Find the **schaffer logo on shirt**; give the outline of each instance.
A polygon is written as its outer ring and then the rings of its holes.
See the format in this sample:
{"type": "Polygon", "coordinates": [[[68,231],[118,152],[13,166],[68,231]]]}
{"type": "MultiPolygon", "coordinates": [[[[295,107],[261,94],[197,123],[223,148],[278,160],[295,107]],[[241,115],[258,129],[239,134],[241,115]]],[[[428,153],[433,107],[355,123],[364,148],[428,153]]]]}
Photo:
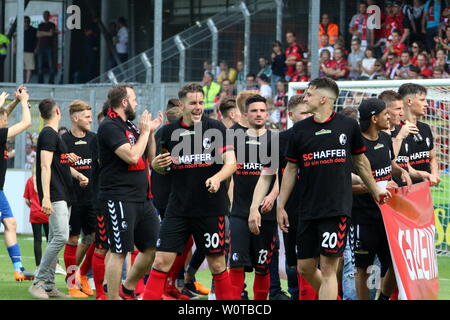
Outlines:
{"type": "Polygon", "coordinates": [[[69,164],[70,162],[68,154],[61,154],[60,157],[60,164],[69,164]]]}

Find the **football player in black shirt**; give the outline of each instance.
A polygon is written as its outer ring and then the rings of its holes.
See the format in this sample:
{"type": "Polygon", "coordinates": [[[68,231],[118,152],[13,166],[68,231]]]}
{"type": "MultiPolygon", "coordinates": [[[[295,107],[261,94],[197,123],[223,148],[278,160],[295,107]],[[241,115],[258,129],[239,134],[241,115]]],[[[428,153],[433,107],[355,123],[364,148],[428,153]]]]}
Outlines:
{"type": "MultiPolygon", "coordinates": [[[[298,220],[297,213],[299,197],[290,196],[285,208],[287,216],[276,218],[281,220],[277,223],[287,225],[289,232],[283,234],[286,256],[286,262],[289,292],[293,300],[306,300],[313,299],[314,293],[309,284],[301,276],[297,277],[296,231],[298,220]],[[299,288],[302,290],[300,295],[299,288]]],[[[259,207],[274,178],[274,174],[271,175],[266,171],[259,179],[254,191],[252,204],[250,209],[253,220],[249,222],[249,228],[254,233],[258,233],[261,222],[261,216],[259,213],[259,207]]],[[[311,116],[312,114],[307,112],[307,107],[303,100],[303,95],[295,95],[289,100],[288,107],[288,113],[289,117],[294,124],[311,116]]],[[[278,170],[279,184],[281,186],[282,179],[287,162],[285,155],[288,145],[289,139],[292,133],[292,128],[279,133],[279,166],[278,170]]],[[[300,183],[298,175],[297,177],[292,195],[296,194],[300,183]]]]}
{"type": "Polygon", "coordinates": [[[188,237],[193,236],[196,244],[204,250],[214,280],[217,299],[228,300],[232,298],[231,289],[231,284],[224,256],[225,226],[225,218],[228,208],[224,182],[236,171],[236,160],[233,146],[226,143],[226,129],[219,121],[203,117],[204,105],[204,97],[202,87],[192,83],[183,87],[179,93],[179,98],[184,106],[182,119],[172,124],[167,125],[162,128],[162,140],[167,142],[168,153],[157,156],[152,163],[152,168],[162,174],[167,174],[166,169],[169,165],[172,185],[165,217],[162,224],[157,245],[157,252],[144,295],[144,300],[157,300],[161,299],[167,274],[176,257],[177,253],[181,251],[187,241],[188,237]]]}
{"type": "MultiPolygon", "coordinates": [[[[355,120],[334,112],[334,104],[339,95],[339,89],[336,83],[328,78],[318,78],[310,82],[305,98],[306,103],[314,116],[299,122],[294,125],[286,155],[288,161],[283,178],[277,211],[279,216],[286,216],[285,206],[295,184],[298,169],[301,180],[298,195],[299,199],[299,221],[297,233],[298,271],[318,293],[320,299],[335,299],[338,295],[337,270],[338,262],[345,248],[348,220],[351,216],[352,194],[352,164],[377,201],[382,202],[390,196],[389,192],[379,188],[374,181],[368,159],[364,154],[365,148],[359,127],[355,120]],[[320,260],[320,270],[317,268],[320,260]]],[[[279,226],[284,232],[288,231],[286,223],[279,226]]]]}
{"type": "Polygon", "coordinates": [[[411,83],[406,83],[401,86],[398,91],[402,97],[405,111],[405,120],[415,125],[418,130],[418,134],[409,134],[403,142],[409,146],[407,151],[410,166],[419,172],[421,179],[413,177],[413,183],[418,183],[425,180],[429,180],[432,186],[439,184],[440,180],[438,164],[432,131],[429,125],[419,120],[425,116],[427,108],[427,92],[426,88],[420,85],[411,83]]]}
{"type": "MultiPolygon", "coordinates": [[[[68,242],[65,247],[64,256],[70,295],[79,298],[85,298],[94,294],[93,290],[91,289],[86,275],[90,268],[95,247],[94,241],[96,222],[96,213],[93,206],[94,197],[92,183],[84,188],[79,187],[74,183],[74,191],[75,197],[72,205],[70,219],[69,223],[70,227],[70,236],[68,242]],[[83,232],[83,241],[78,245],[81,229],[83,232]],[[77,269],[86,254],[86,257],[81,268],[77,269]],[[72,276],[76,274],[76,279],[72,276]]],[[[95,134],[89,130],[92,122],[92,111],[89,104],[80,100],[74,100],[69,107],[69,111],[71,122],[71,127],[62,137],[68,148],[68,152],[78,156],[79,160],[71,164],[71,167],[86,176],[92,182],[92,172],[94,156],[93,153],[93,144],[96,143],[95,134]]]]}
{"type": "Polygon", "coordinates": [[[37,145],[36,169],[36,179],[38,192],[43,212],[49,216],[49,239],[37,274],[33,284],[29,289],[30,294],[36,298],[46,299],[51,298],[65,298],[70,297],[60,292],[55,285],[55,270],[59,251],[64,247],[69,237],[69,229],[70,207],[73,200],[72,178],[76,179],[81,187],[86,187],[89,183],[89,179],[70,166],[70,163],[78,161],[79,157],[69,153],[65,143],[58,134],[58,130],[62,115],[60,109],[54,100],[47,99],[40,102],[39,107],[41,116],[44,120],[44,127],[40,132],[37,145]]]}
{"type": "MultiPolygon", "coordinates": [[[[393,271],[388,242],[380,210],[365,185],[353,185],[352,225],[354,225],[356,240],[354,249],[357,272],[355,278],[355,285],[359,300],[369,300],[369,290],[367,286],[369,275],[367,268],[373,264],[376,254],[381,262],[382,276],[385,278],[382,284],[381,295],[389,298],[396,286],[395,277],[393,271]]],[[[412,185],[411,179],[407,171],[398,166],[394,159],[394,155],[391,136],[383,131],[389,129],[389,113],[383,100],[377,99],[363,100],[359,107],[359,113],[360,125],[366,150],[365,154],[370,162],[374,179],[382,189],[391,188],[396,188],[397,184],[392,179],[393,174],[407,185],[412,185]]]]}
{"type": "Polygon", "coordinates": [[[16,221],[14,217],[8,201],[4,193],[4,186],[7,167],[8,153],[6,144],[8,140],[13,138],[24,131],[31,126],[31,116],[28,102],[29,96],[26,87],[20,86],[15,93],[15,100],[3,108],[2,106],[8,95],[4,93],[0,97],[0,151],[1,155],[0,160],[0,221],[4,227],[5,244],[9,255],[13,264],[14,270],[14,277],[16,281],[30,280],[34,280],[34,274],[25,270],[22,263],[20,247],[17,241],[16,228],[16,221]],[[22,108],[22,120],[8,128],[8,117],[20,101],[22,108]]]}
{"type": "MultiPolygon", "coordinates": [[[[271,200],[265,201],[264,197],[269,195],[269,188],[258,205],[263,213],[263,222],[256,235],[252,234],[249,225],[255,219],[250,211],[253,192],[260,176],[271,170],[276,174],[278,154],[272,154],[272,143],[277,144],[278,138],[274,137],[274,133],[264,128],[268,116],[266,99],[259,95],[247,98],[244,116],[247,120],[249,127],[244,135],[235,135],[235,149],[240,148],[238,152],[237,169],[233,177],[234,184],[233,193],[233,202],[230,220],[231,244],[230,276],[232,281],[235,297],[239,298],[244,287],[244,267],[253,267],[255,271],[255,276],[253,288],[255,300],[266,300],[269,291],[270,281],[269,268],[275,244],[277,229],[274,202],[278,194],[278,185],[275,185],[275,191],[270,195],[271,200]],[[271,168],[272,162],[276,169],[271,168]]],[[[262,218],[258,211],[257,215],[262,218]]]]}
{"type": "Polygon", "coordinates": [[[111,89],[108,94],[108,106],[107,115],[100,125],[97,135],[98,140],[100,168],[100,188],[99,197],[103,202],[103,209],[107,216],[107,231],[111,254],[106,267],[106,276],[109,298],[116,300],[120,298],[128,300],[135,300],[134,290],[138,281],[149,269],[153,259],[156,245],[156,240],[159,229],[159,220],[152,202],[149,198],[150,191],[149,180],[149,161],[153,159],[155,152],[154,130],[162,123],[162,113],[156,120],[151,120],[152,116],[145,110],[142,114],[139,121],[139,128],[132,122],[136,116],[137,101],[133,87],[126,85],[121,85],[111,89]],[[120,284],[123,263],[127,253],[134,251],[135,246],[140,251],[124,283],[120,284]]]}

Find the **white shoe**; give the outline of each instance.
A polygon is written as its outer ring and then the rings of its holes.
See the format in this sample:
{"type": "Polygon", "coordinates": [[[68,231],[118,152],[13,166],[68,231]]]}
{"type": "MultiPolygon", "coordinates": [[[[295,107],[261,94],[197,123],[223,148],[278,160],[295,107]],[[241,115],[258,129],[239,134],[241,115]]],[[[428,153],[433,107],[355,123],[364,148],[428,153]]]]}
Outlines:
{"type": "Polygon", "coordinates": [[[208,295],[208,300],[216,300],[216,296],[215,293],[211,293],[211,291],[208,295]]]}
{"type": "Polygon", "coordinates": [[[65,275],[63,276],[67,275],[65,270],[58,264],[56,265],[55,274],[56,274],[65,275]]]}

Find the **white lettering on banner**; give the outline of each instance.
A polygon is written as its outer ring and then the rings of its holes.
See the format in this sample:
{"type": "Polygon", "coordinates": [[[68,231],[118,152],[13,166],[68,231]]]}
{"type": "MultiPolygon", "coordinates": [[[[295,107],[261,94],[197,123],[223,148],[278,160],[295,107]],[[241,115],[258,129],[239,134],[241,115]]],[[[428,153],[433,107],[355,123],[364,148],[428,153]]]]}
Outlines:
{"type": "Polygon", "coordinates": [[[199,162],[212,161],[211,154],[190,154],[192,155],[187,155],[179,156],[179,164],[189,164],[193,162],[199,162]]]}
{"type": "Polygon", "coordinates": [[[430,158],[430,152],[428,151],[422,151],[424,152],[419,152],[411,154],[409,158],[412,160],[425,159],[430,158]]]}
{"type": "Polygon", "coordinates": [[[406,230],[399,229],[398,234],[398,243],[404,259],[411,280],[420,280],[424,279],[428,280],[436,278],[438,275],[434,245],[435,225],[428,226],[430,227],[419,229],[404,229],[406,230]]]}

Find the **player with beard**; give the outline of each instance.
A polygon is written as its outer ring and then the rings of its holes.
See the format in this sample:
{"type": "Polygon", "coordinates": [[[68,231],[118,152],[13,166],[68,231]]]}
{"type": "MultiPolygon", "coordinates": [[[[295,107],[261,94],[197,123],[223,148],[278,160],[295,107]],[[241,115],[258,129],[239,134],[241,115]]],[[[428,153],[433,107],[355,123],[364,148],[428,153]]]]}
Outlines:
{"type": "MultiPolygon", "coordinates": [[[[74,188],[75,200],[72,205],[71,214],[69,222],[70,228],[70,237],[65,247],[64,258],[67,274],[66,278],[69,286],[69,295],[78,298],[86,298],[94,294],[88,283],[87,274],[91,266],[93,253],[95,248],[94,239],[95,235],[96,215],[93,206],[93,192],[92,183],[83,189],[74,183],[74,188]],[[82,243],[78,245],[81,229],[83,232],[83,238],[82,243]],[[77,265],[78,267],[86,254],[86,257],[80,269],[77,272],[77,265]]],[[[80,157],[78,161],[70,164],[72,167],[92,181],[92,173],[93,159],[92,146],[95,141],[95,134],[90,131],[90,127],[92,122],[92,111],[90,106],[85,101],[77,100],[71,103],[69,110],[72,126],[62,137],[68,148],[69,153],[73,153],[80,157]]]]}
{"type": "MultiPolygon", "coordinates": [[[[367,268],[373,264],[376,254],[380,260],[382,272],[381,276],[384,280],[381,289],[380,300],[388,299],[395,289],[396,283],[386,234],[380,209],[364,184],[353,185],[352,223],[355,229],[355,264],[357,269],[355,280],[358,298],[364,300],[369,300],[369,289],[367,285],[370,273],[367,268]]],[[[399,167],[395,161],[391,137],[383,131],[389,129],[389,113],[383,100],[377,99],[369,99],[363,101],[359,107],[359,118],[364,144],[366,148],[365,154],[369,160],[374,178],[381,189],[396,188],[397,184],[391,179],[394,174],[405,184],[412,185],[411,179],[407,171],[399,167]]]]}
{"type": "MultiPolygon", "coordinates": [[[[334,300],[338,295],[337,269],[339,260],[345,248],[347,233],[348,221],[351,216],[352,190],[351,163],[355,168],[360,176],[378,202],[382,202],[390,197],[390,193],[379,188],[374,181],[369,162],[364,154],[365,148],[359,127],[355,120],[334,112],[334,105],[339,95],[339,89],[335,81],[328,78],[318,78],[310,82],[304,100],[308,106],[308,111],[315,115],[294,125],[286,156],[288,161],[283,178],[277,209],[277,216],[286,217],[285,205],[294,188],[298,170],[301,178],[299,191],[295,196],[299,197],[297,240],[298,271],[317,292],[321,300],[334,300]]],[[[288,231],[288,221],[284,217],[279,225],[284,232],[288,231]]]]}
{"type": "Polygon", "coordinates": [[[106,117],[101,124],[98,131],[98,139],[100,170],[100,188],[99,197],[103,202],[103,210],[107,215],[107,233],[111,254],[106,266],[106,276],[109,298],[116,300],[120,298],[127,300],[135,300],[134,290],[138,282],[149,269],[153,261],[157,236],[159,229],[159,221],[154,207],[150,199],[149,172],[148,164],[155,154],[154,130],[162,123],[162,113],[156,120],[151,120],[151,116],[146,110],[142,113],[139,123],[139,130],[132,122],[136,116],[137,101],[133,86],[121,85],[111,89],[108,94],[108,102],[109,106],[106,117]],[[135,246],[140,252],[130,270],[125,281],[120,285],[122,269],[126,254],[133,251],[135,246]]]}
{"type": "MultiPolygon", "coordinates": [[[[273,132],[266,129],[265,124],[268,116],[266,99],[258,94],[246,99],[245,117],[249,126],[244,135],[235,134],[235,149],[240,148],[237,152],[238,158],[237,170],[233,176],[234,185],[233,192],[233,202],[230,220],[231,249],[230,256],[230,273],[235,299],[240,299],[244,284],[244,267],[254,267],[255,275],[253,288],[255,300],[266,300],[269,292],[270,284],[269,268],[275,245],[277,228],[274,201],[268,201],[264,202],[264,198],[269,194],[270,184],[255,206],[251,208],[253,192],[260,176],[276,174],[278,154],[272,154],[272,143],[277,143],[278,139],[273,132]]],[[[278,185],[276,181],[271,181],[275,186],[275,193],[278,193],[278,185]]]]}
{"type": "Polygon", "coordinates": [[[167,142],[167,153],[157,156],[152,163],[153,169],[162,174],[167,174],[166,168],[170,166],[171,184],[171,191],[165,217],[162,224],[157,245],[157,252],[144,295],[144,300],[160,300],[168,273],[178,253],[182,251],[188,239],[192,235],[198,247],[204,249],[207,261],[214,280],[217,299],[222,300],[228,300],[232,298],[231,285],[224,254],[225,228],[225,216],[228,209],[224,182],[237,170],[233,145],[226,145],[226,129],[221,122],[203,116],[204,106],[204,98],[202,86],[192,83],[184,86],[178,93],[183,106],[183,117],[179,121],[162,127],[162,140],[167,142]]]}

